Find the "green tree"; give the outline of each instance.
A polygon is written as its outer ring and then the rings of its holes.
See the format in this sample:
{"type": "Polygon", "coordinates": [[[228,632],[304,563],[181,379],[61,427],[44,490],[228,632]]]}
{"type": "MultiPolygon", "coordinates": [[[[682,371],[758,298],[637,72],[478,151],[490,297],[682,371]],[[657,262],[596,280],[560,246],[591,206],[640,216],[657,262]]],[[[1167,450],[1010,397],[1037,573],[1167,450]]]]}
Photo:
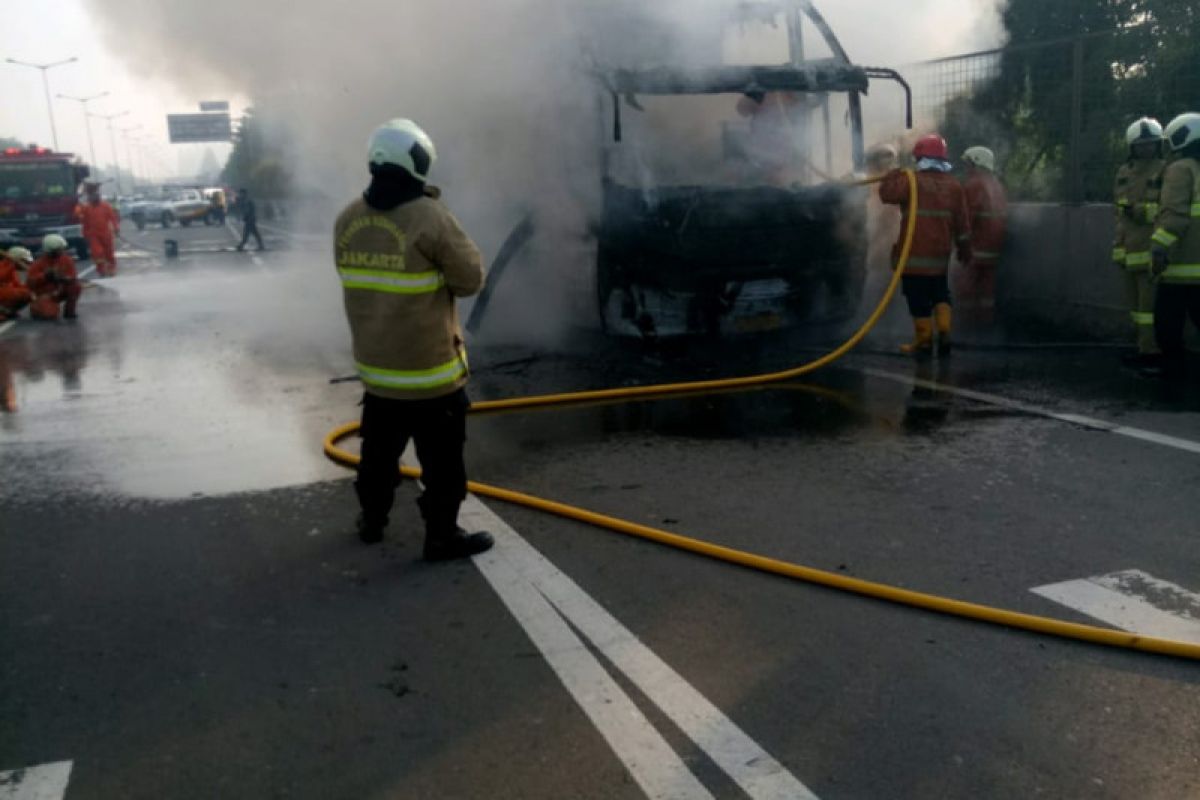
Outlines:
{"type": "Polygon", "coordinates": [[[1038,199],[1109,200],[1112,176],[1126,152],[1123,134],[1130,122],[1145,114],[1166,121],[1181,112],[1194,109],[1200,96],[1200,62],[1194,42],[1200,34],[1200,5],[1178,0],[1009,0],[1002,17],[1009,41],[1000,57],[999,76],[971,96],[947,104],[946,129],[953,133],[989,130],[1007,157],[1006,176],[1018,195],[1038,199]]]}
{"type": "Polygon", "coordinates": [[[267,123],[252,109],[247,109],[233,136],[233,148],[221,175],[223,183],[239,188],[246,187],[254,196],[278,200],[285,198],[291,191],[292,177],[287,165],[290,161],[286,155],[291,147],[284,128],[267,123]]]}

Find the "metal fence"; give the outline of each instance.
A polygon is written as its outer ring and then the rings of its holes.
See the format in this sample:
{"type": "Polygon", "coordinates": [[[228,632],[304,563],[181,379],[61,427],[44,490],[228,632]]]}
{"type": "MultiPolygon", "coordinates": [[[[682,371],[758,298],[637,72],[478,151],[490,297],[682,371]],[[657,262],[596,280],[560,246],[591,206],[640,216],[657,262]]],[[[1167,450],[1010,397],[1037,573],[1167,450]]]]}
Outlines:
{"type": "Polygon", "coordinates": [[[1132,121],[1147,114],[1165,123],[1179,113],[1200,110],[1200,60],[1192,47],[1163,48],[1160,30],[1128,28],[957,56],[913,65],[904,71],[914,88],[914,102],[921,122],[939,128],[959,154],[968,145],[983,144],[995,150],[1011,192],[1016,199],[1075,202],[1111,201],[1113,175],[1128,152],[1122,135],[1132,121]]]}

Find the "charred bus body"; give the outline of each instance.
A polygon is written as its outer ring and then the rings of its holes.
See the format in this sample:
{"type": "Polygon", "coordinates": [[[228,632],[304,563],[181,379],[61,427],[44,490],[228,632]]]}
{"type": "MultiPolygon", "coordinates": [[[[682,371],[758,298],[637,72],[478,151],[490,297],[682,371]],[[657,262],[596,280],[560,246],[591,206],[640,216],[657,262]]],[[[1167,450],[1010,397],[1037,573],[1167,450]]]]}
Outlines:
{"type": "Polygon", "coordinates": [[[596,297],[602,327],[613,335],[649,338],[759,331],[846,320],[858,309],[865,278],[864,190],[834,176],[834,152],[840,150],[851,158],[847,179],[863,167],[862,100],[873,77],[904,81],[893,71],[854,66],[817,10],[806,0],[791,3],[742,6],[761,16],[787,14],[794,63],[782,66],[721,66],[701,68],[614,69],[597,72],[610,124],[602,162],[602,211],[597,228],[596,297]],[[804,60],[799,41],[802,16],[814,25],[834,55],[820,60],[804,60]],[[837,94],[847,97],[848,141],[834,142],[829,99],[837,94]],[[679,113],[661,107],[689,102],[702,106],[699,113],[679,113]],[[815,147],[814,130],[824,137],[823,148],[815,147]],[[824,149],[824,164],[817,166],[814,153],[824,149]],[[695,146],[704,137],[710,141],[708,148],[695,146]],[[665,157],[654,159],[655,145],[665,157]]]}

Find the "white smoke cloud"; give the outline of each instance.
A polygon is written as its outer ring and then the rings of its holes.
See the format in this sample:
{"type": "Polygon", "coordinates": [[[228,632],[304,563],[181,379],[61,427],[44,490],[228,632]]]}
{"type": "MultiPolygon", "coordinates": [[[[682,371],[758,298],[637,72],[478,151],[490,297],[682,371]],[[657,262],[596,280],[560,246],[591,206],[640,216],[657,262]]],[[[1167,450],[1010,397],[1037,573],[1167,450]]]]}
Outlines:
{"type": "MultiPolygon", "coordinates": [[[[598,152],[611,124],[607,99],[587,72],[590,58],[598,56],[630,63],[715,63],[728,53],[726,0],[658,0],[647,5],[629,0],[401,0],[319,0],[85,0],[110,49],[128,62],[133,72],[165,78],[205,99],[225,93],[249,97],[266,116],[286,126],[294,143],[297,184],[345,202],[366,184],[365,143],[373,127],[394,115],[415,118],[434,136],[441,157],[432,178],[447,190],[447,200],[490,253],[528,209],[556,217],[563,238],[560,257],[586,259],[587,213],[599,189],[598,152]]],[[[996,12],[1001,0],[831,0],[819,5],[856,63],[886,66],[998,44],[1000,33],[996,12]]],[[[787,58],[786,39],[770,33],[742,44],[743,57],[775,64],[787,58]]],[[[868,119],[900,127],[899,106],[893,99],[879,118],[868,101],[868,119]]]]}

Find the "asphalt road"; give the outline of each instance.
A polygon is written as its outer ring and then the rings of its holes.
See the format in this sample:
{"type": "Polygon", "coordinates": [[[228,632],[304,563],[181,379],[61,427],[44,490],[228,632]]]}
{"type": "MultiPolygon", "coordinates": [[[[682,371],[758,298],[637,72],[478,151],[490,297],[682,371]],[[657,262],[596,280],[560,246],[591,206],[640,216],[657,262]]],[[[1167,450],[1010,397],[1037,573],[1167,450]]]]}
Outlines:
{"type": "MultiPolygon", "coordinates": [[[[501,546],[480,564],[424,565],[412,485],[404,489],[385,544],[365,548],[352,536],[353,493],[346,473],[321,457],[321,435],[357,414],[358,386],[331,380],[353,370],[327,238],[267,229],[267,253],[235,253],[225,228],[130,232],[118,276],[86,291],[78,323],[20,324],[0,330],[0,375],[12,389],[13,409],[0,415],[0,797],[30,797],[42,764],[68,764],[67,798],[629,798],[646,797],[994,798],[1200,798],[1200,664],[971,623],[776,578],[496,502],[501,546]],[[163,258],[165,237],[179,241],[181,258],[163,258]]],[[[768,390],[473,419],[468,448],[473,477],[738,548],[857,577],[1061,619],[1121,627],[1120,617],[1200,631],[1200,387],[1157,385],[1121,369],[1113,348],[959,350],[948,364],[922,366],[875,352],[893,344],[883,332],[860,353],[803,381],[768,390]],[[1056,602],[1031,589],[1081,580],[1095,596],[1121,579],[1116,609],[1056,602]]],[[[775,338],[654,353],[580,332],[548,342],[493,341],[486,324],[472,344],[473,396],[481,398],[755,372],[808,359],[818,343],[775,338]]]]}

